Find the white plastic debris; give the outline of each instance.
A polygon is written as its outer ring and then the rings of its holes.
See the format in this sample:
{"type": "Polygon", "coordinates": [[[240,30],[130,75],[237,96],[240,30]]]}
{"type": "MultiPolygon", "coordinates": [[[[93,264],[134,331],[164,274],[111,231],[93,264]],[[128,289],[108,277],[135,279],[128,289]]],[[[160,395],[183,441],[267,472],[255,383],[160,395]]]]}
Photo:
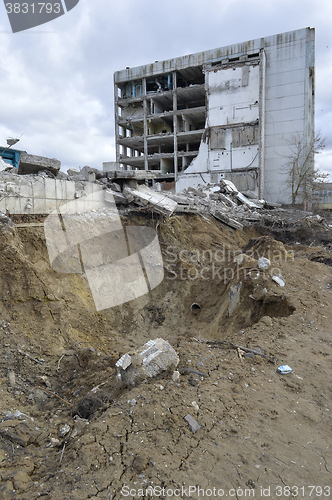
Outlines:
{"type": "Polygon", "coordinates": [[[290,366],[286,365],[283,365],[278,367],[277,371],[282,374],[288,374],[292,372],[292,368],[290,366]]]}
{"type": "Polygon", "coordinates": [[[271,263],[270,260],[264,257],[260,257],[258,260],[258,268],[263,269],[268,269],[271,263]]]}
{"type": "Polygon", "coordinates": [[[126,353],[117,361],[115,366],[124,370],[130,366],[131,362],[132,362],[131,357],[128,353],[126,353]]]}
{"type": "Polygon", "coordinates": [[[285,286],[285,282],[282,276],[280,275],[274,275],[273,277],[272,275],[272,280],[276,282],[279,286],[283,287],[285,286]]]}

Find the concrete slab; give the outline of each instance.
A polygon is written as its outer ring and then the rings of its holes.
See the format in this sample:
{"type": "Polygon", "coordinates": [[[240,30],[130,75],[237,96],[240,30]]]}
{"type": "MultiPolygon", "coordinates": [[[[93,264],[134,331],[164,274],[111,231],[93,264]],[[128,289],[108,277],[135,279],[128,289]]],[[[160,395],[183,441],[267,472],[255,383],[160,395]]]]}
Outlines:
{"type": "Polygon", "coordinates": [[[113,203],[113,202],[123,204],[128,204],[128,200],[127,199],[122,193],[114,191],[110,189],[109,189],[105,191],[105,201],[113,203]]]}
{"type": "Polygon", "coordinates": [[[19,174],[37,173],[41,170],[48,170],[56,175],[60,171],[61,163],[59,160],[40,156],[32,155],[22,151],[20,159],[18,170],[19,174]]]}
{"type": "Polygon", "coordinates": [[[210,211],[211,215],[225,224],[235,229],[243,230],[243,225],[239,222],[225,214],[217,210],[215,211],[210,211]]]}
{"type": "Polygon", "coordinates": [[[177,208],[177,203],[173,200],[161,193],[157,193],[148,188],[144,185],[140,185],[135,189],[131,188],[127,186],[124,186],[123,193],[129,201],[133,201],[142,206],[150,206],[158,212],[166,216],[170,216],[177,208]]]}
{"type": "Polygon", "coordinates": [[[135,179],[139,180],[159,178],[162,174],[162,172],[158,170],[122,170],[113,170],[115,171],[110,171],[106,173],[108,178],[111,179],[135,179]]]}

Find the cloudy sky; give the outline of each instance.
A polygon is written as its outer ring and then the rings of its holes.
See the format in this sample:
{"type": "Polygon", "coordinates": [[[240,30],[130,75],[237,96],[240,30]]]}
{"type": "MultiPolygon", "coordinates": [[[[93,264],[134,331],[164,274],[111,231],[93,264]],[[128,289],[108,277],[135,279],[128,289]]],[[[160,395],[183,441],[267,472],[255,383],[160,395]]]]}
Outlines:
{"type": "Polygon", "coordinates": [[[316,126],[326,138],[326,149],[317,159],[318,167],[332,174],[332,0],[204,0],[169,0],[165,2],[146,0],[109,1],[105,0],[80,0],[77,6],[63,16],[39,27],[13,34],[6,13],[4,5],[0,3],[0,145],[5,145],[7,137],[21,137],[19,148],[35,154],[58,158],[62,163],[62,169],[87,165],[102,169],[102,162],[115,160],[114,134],[113,71],[162,60],[310,26],[316,28],[316,126]]]}

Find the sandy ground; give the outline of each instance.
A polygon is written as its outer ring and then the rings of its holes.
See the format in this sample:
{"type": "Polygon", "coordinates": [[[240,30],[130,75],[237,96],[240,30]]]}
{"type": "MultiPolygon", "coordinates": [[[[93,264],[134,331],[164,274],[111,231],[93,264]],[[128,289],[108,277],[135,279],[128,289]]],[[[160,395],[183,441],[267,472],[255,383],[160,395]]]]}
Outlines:
{"type": "Polygon", "coordinates": [[[163,254],[165,277],[161,284],[145,296],[111,309],[96,312],[87,280],[81,275],[55,273],[50,266],[42,227],[16,228],[5,222],[1,224],[0,280],[1,400],[0,445],[0,500],[46,498],[66,500],[141,498],[280,498],[331,498],[332,470],[331,429],[331,334],[332,312],[331,229],[302,228],[292,233],[274,233],[285,245],[260,228],[231,229],[213,219],[191,215],[175,216],[165,220],[134,214],[125,223],[147,225],[156,228],[163,254]],[[115,363],[122,354],[158,337],[169,341],[180,357],[178,381],[166,372],[135,387],[124,387],[116,379],[115,363]],[[270,269],[257,271],[257,257],[270,257],[270,269]],[[194,433],[184,418],[190,414],[201,427],[194,433]],[[276,372],[279,365],[289,365],[293,371],[285,376],[276,372]],[[240,285],[239,300],[230,304],[230,292],[240,285]],[[273,274],[281,274],[285,282],[284,288],[271,280],[273,274]],[[247,254],[240,265],[233,261],[244,250],[247,254]],[[194,316],[190,306],[199,303],[200,313],[194,316]],[[233,345],[241,346],[256,353],[238,351],[233,345]]]}

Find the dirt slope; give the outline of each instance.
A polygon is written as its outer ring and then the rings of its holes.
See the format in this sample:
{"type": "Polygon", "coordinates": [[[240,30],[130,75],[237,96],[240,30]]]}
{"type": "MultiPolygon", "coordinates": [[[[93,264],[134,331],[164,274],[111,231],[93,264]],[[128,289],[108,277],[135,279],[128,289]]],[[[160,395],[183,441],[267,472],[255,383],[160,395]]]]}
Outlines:
{"type": "Polygon", "coordinates": [[[207,497],[245,496],[263,497],[262,487],[271,499],[288,495],[287,486],[298,487],[298,498],[329,498],[332,475],[331,427],[331,367],[332,277],[331,266],[308,260],[322,252],[323,248],[307,249],[304,244],[285,248],[283,244],[252,229],[236,231],[210,218],[186,215],[157,220],[142,214],[132,214],[124,223],[150,225],[158,231],[164,261],[165,279],[150,294],[112,309],[96,312],[87,280],[81,275],[55,273],[49,263],[42,227],[15,227],[4,219],[0,225],[0,334],[1,346],[0,499],[115,499],[147,496],[165,498],[201,498],[197,487],[203,488],[207,497]],[[180,380],[173,380],[171,372],[133,388],[126,388],[116,381],[115,363],[122,354],[158,336],[168,340],[180,355],[180,380]],[[247,355],[240,359],[238,351],[225,341],[266,354],[247,355]],[[266,256],[272,263],[268,270],[257,270],[257,257],[266,256]],[[194,434],[184,419],[189,413],[201,428],[194,434]],[[284,363],[292,367],[292,374],[280,375],[275,369],[284,363]],[[271,280],[273,274],[281,274],[285,282],[284,288],[271,280]],[[200,314],[193,314],[190,307],[194,302],[200,306],[200,314]],[[145,491],[149,486],[157,488],[154,493],[145,491]],[[244,250],[246,257],[236,260],[244,250]],[[323,489],[310,490],[312,484],[323,489]],[[57,393],[61,400],[45,390],[57,393]]]}

